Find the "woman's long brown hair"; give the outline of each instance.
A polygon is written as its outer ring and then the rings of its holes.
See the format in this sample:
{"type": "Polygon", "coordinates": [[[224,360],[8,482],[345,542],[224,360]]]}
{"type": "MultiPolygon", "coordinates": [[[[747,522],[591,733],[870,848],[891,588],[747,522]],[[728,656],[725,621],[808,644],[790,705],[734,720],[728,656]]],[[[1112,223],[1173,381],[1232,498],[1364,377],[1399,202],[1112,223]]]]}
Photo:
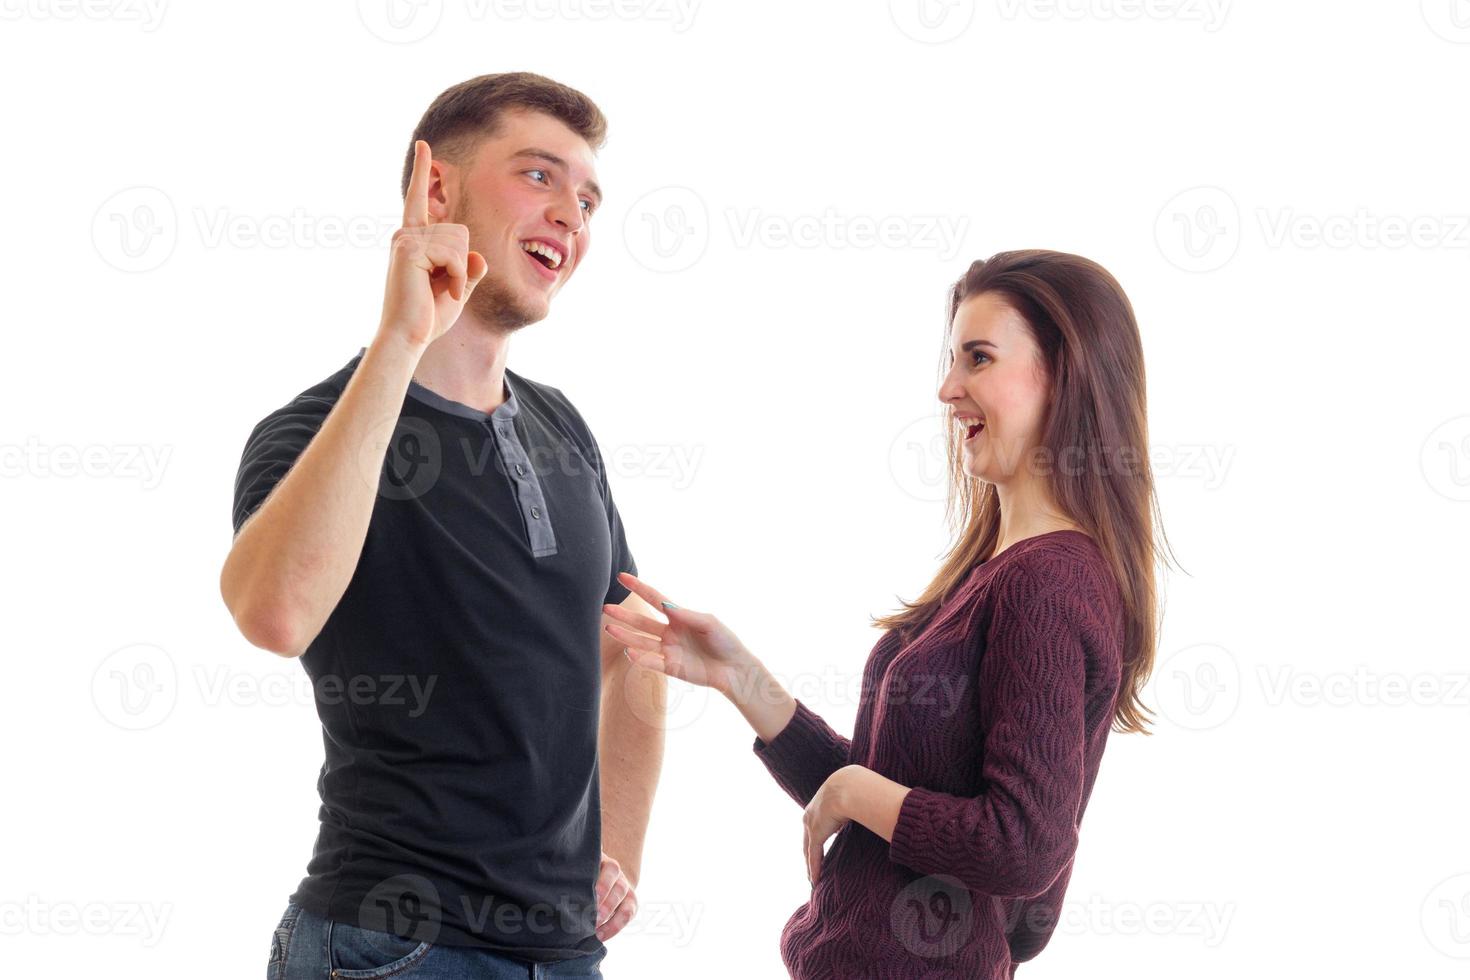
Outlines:
{"type": "MultiPolygon", "coordinates": [[[[1152,671],[1156,652],[1159,607],[1155,567],[1167,554],[1148,451],[1145,373],[1141,340],[1131,303],[1114,277],[1098,264],[1081,256],[1046,250],[1007,251],[973,263],[950,290],[941,377],[949,368],[950,333],[961,302],[984,292],[999,295],[1023,318],[1038,346],[1050,385],[1050,406],[1035,459],[1051,462],[1043,472],[1059,509],[1095,540],[1110,564],[1121,592],[1126,626],[1121,683],[1112,729],[1148,734],[1141,691],[1152,671]]],[[[994,485],[970,476],[963,465],[963,426],[947,424],[948,489],[946,519],[956,536],[935,578],[915,602],[900,601],[904,610],[874,620],[874,627],[896,630],[905,641],[918,633],[975,565],[993,556],[999,537],[1000,511],[994,485]]]]}

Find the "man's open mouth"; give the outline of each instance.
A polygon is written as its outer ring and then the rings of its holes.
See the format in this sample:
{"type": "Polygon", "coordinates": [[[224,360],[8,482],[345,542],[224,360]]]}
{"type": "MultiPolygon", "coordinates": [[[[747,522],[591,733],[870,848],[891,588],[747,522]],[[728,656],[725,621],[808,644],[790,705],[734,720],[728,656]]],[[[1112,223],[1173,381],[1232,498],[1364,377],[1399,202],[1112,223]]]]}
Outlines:
{"type": "Polygon", "coordinates": [[[564,260],[564,255],[560,250],[544,242],[536,241],[522,241],[521,248],[546,268],[554,271],[560,267],[564,260]]]}

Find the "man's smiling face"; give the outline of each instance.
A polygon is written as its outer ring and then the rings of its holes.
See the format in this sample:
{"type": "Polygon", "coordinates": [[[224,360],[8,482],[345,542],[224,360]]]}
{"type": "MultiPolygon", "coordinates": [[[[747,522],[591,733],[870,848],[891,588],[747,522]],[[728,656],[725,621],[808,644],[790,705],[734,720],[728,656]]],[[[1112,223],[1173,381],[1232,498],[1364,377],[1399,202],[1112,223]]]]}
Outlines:
{"type": "Polygon", "coordinates": [[[551,298],[570,277],[590,249],[590,218],[601,202],[592,149],[585,140],[557,118],[538,111],[511,109],[501,114],[497,134],[481,142],[470,160],[456,173],[449,220],[469,227],[469,247],[484,256],[490,268],[471,296],[466,308],[478,318],[508,331],[546,318],[551,298]]]}

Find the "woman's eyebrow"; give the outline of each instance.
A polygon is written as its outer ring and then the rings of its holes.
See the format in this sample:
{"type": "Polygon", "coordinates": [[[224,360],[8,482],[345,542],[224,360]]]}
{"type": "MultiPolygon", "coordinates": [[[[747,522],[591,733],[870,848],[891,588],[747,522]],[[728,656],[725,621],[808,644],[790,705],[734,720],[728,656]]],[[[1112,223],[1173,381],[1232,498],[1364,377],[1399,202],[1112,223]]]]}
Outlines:
{"type": "MultiPolygon", "coordinates": [[[[565,172],[569,169],[565,160],[548,151],[536,148],[526,148],[512,154],[512,158],[530,158],[540,160],[558,168],[565,172]]],[[[594,180],[590,179],[584,182],[584,186],[596,199],[600,205],[603,196],[599,185],[594,180]]]]}

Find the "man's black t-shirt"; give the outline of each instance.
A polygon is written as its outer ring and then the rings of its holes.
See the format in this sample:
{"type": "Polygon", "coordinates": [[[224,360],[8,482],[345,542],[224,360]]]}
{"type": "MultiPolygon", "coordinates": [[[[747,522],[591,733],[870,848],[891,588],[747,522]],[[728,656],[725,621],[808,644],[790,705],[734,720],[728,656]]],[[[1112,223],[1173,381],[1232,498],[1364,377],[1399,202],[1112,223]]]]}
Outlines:
{"type": "MultiPolygon", "coordinates": [[[[362,553],[347,590],[300,660],[312,682],[324,737],[319,835],[305,877],[289,900],[326,917],[429,942],[496,948],[533,961],[551,961],[602,951],[593,931],[601,833],[597,753],[602,602],[620,603],[628,591],[615,580],[618,571],[636,572],[597,444],[579,413],[560,391],[506,370],[507,401],[489,415],[411,382],[390,440],[362,553]]],[[[336,403],[366,348],[344,367],[259,422],[247,441],[236,482],[233,521],[237,532],[299,457],[336,403]]]]}

